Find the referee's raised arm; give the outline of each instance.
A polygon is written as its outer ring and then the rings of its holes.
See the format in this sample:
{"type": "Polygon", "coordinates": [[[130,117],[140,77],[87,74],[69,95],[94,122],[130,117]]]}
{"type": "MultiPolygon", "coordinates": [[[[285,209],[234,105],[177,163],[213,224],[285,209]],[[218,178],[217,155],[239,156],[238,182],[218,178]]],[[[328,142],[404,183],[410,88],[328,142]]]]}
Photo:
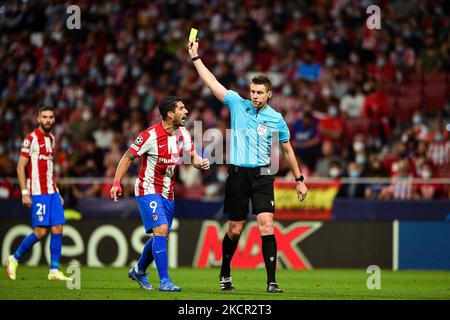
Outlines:
{"type": "Polygon", "coordinates": [[[203,63],[198,53],[198,41],[188,43],[188,47],[189,53],[195,67],[200,77],[208,88],[210,88],[215,97],[223,103],[226,95],[227,90],[216,78],[208,69],[203,63]]]}

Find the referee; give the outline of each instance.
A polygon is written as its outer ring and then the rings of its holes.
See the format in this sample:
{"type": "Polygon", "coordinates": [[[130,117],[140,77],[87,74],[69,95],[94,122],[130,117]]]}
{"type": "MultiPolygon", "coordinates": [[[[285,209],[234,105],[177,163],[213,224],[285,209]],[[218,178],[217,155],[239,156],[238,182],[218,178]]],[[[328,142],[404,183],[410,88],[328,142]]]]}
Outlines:
{"type": "Polygon", "coordinates": [[[230,162],[225,189],[224,213],[229,215],[228,228],[222,243],[222,264],[220,276],[220,286],[222,291],[235,291],[232,281],[230,264],[247,218],[249,199],[251,199],[253,212],[256,216],[258,228],[262,238],[262,251],[267,273],[267,292],[274,293],[282,292],[275,278],[277,255],[277,246],[273,226],[273,216],[275,211],[274,196],[274,172],[270,172],[270,163],[271,141],[273,134],[278,134],[282,153],[295,177],[297,194],[300,201],[305,199],[307,192],[294,152],[289,141],[290,136],[288,128],[281,114],[277,112],[267,104],[269,99],[272,95],[270,80],[264,75],[260,75],[253,78],[250,85],[250,100],[241,98],[235,91],[227,90],[206,67],[198,54],[198,41],[188,43],[189,54],[200,77],[205,84],[220,101],[229,107],[231,115],[231,131],[230,162]]]}

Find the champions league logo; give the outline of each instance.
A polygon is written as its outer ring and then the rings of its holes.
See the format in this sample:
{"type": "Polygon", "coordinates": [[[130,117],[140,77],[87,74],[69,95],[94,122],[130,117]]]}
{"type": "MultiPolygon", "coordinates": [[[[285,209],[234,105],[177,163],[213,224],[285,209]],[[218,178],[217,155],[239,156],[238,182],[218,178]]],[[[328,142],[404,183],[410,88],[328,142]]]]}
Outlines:
{"type": "Polygon", "coordinates": [[[140,136],[136,138],[135,143],[137,145],[138,145],[142,144],[143,140],[144,139],[140,136]]]}
{"type": "Polygon", "coordinates": [[[180,136],[178,139],[178,149],[181,149],[183,142],[183,136],[180,136]]]}

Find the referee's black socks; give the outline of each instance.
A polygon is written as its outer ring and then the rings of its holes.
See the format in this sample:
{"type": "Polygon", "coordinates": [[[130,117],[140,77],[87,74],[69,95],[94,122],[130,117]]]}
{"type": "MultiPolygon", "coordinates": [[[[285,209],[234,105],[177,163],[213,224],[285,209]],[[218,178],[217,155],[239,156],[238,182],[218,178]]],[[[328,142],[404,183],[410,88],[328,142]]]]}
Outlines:
{"type": "Polygon", "coordinates": [[[226,277],[230,277],[230,267],[231,261],[237,247],[239,240],[240,239],[234,240],[230,239],[230,238],[226,232],[222,243],[222,261],[221,272],[221,276],[226,277]]]}
{"type": "Polygon", "coordinates": [[[275,282],[275,275],[277,259],[277,248],[276,239],[273,233],[272,235],[268,235],[262,236],[262,251],[266,268],[267,274],[267,279],[268,283],[275,282]]]}

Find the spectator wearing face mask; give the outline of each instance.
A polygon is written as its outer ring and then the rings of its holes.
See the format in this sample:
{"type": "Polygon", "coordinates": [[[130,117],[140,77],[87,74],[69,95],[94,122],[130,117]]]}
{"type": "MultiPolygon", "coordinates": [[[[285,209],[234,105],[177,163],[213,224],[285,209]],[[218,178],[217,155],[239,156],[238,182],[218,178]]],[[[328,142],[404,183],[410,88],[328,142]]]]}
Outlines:
{"type": "Polygon", "coordinates": [[[374,82],[369,82],[366,87],[367,93],[363,105],[363,116],[371,119],[371,132],[372,136],[380,140],[383,145],[387,144],[390,135],[389,118],[390,114],[389,111],[389,107],[385,95],[374,82]]]}
{"type": "Polygon", "coordinates": [[[69,173],[70,168],[72,164],[72,156],[74,155],[74,151],[72,145],[71,139],[68,133],[63,133],[57,141],[59,143],[57,149],[60,152],[57,152],[54,159],[55,169],[55,174],[59,177],[67,177],[69,173]]]}
{"type": "Polygon", "coordinates": [[[414,195],[414,186],[412,182],[414,175],[410,167],[410,163],[407,157],[403,157],[395,163],[393,164],[392,177],[391,185],[387,187],[387,199],[402,200],[409,200],[413,199],[414,195]]]}
{"type": "Polygon", "coordinates": [[[364,97],[359,86],[352,85],[347,92],[342,98],[340,102],[340,111],[344,117],[355,118],[359,118],[363,115],[362,111],[363,107],[364,97]]]}
{"type": "MultiPolygon", "coordinates": [[[[330,170],[333,163],[339,163],[340,159],[340,157],[336,155],[333,145],[331,141],[324,141],[322,144],[321,151],[322,155],[317,162],[316,165],[314,172],[316,176],[323,177],[330,176],[330,170]]],[[[334,178],[338,176],[333,177],[334,178]]],[[[339,168],[340,170],[340,165],[339,168]]]]}
{"type": "Polygon", "coordinates": [[[313,116],[311,112],[305,112],[302,118],[296,122],[294,124],[292,128],[292,141],[295,152],[296,155],[300,157],[305,164],[310,168],[315,168],[315,164],[320,153],[320,142],[318,126],[318,122],[313,116]]]}
{"type": "Polygon", "coordinates": [[[427,152],[428,146],[427,142],[423,141],[419,141],[418,143],[416,152],[414,157],[412,160],[414,167],[415,172],[418,173],[420,172],[420,168],[424,163],[428,161],[427,158],[427,152]]]}
{"type": "MultiPolygon", "coordinates": [[[[382,163],[376,154],[370,154],[367,169],[365,172],[364,176],[370,178],[384,178],[388,177],[388,173],[386,169],[382,164],[382,163]]],[[[364,194],[366,199],[371,199],[373,200],[386,198],[386,190],[387,184],[379,183],[370,183],[365,186],[364,194]]]]}
{"type": "Polygon", "coordinates": [[[443,171],[449,167],[450,161],[450,143],[448,131],[445,130],[442,119],[438,117],[434,119],[433,124],[434,129],[432,133],[432,140],[430,143],[428,150],[428,157],[432,162],[438,169],[443,171]]]}
{"type": "Polygon", "coordinates": [[[114,132],[109,128],[108,124],[107,119],[103,118],[100,121],[99,128],[93,132],[93,138],[95,139],[95,143],[98,149],[105,151],[109,149],[113,140],[114,132]]]}
{"type": "Polygon", "coordinates": [[[298,70],[298,75],[303,79],[308,80],[312,82],[317,82],[320,76],[322,67],[320,63],[316,62],[313,57],[314,57],[314,53],[311,51],[307,51],[301,64],[298,70]]]}
{"type": "Polygon", "coordinates": [[[424,116],[421,110],[417,109],[413,113],[411,120],[412,120],[413,128],[413,132],[415,137],[417,141],[424,141],[428,139],[429,139],[429,128],[426,124],[425,121],[424,116]]]}
{"type": "MultiPolygon", "coordinates": [[[[356,181],[348,183],[342,185],[336,197],[345,198],[364,198],[365,185],[357,182],[356,181]]],[[[346,176],[352,180],[361,177],[363,170],[362,166],[361,166],[355,162],[350,162],[347,166],[346,176]]]]}
{"type": "Polygon", "coordinates": [[[394,39],[395,43],[393,50],[390,52],[389,59],[392,64],[398,72],[403,72],[411,70],[415,65],[416,56],[413,49],[406,44],[402,36],[398,36],[394,39]]]}
{"type": "MultiPolygon", "coordinates": [[[[71,184],[71,193],[75,198],[76,200],[80,200],[92,197],[96,197],[100,195],[101,189],[101,185],[98,183],[94,183],[91,182],[87,183],[71,184]]],[[[95,163],[91,158],[85,162],[80,162],[75,166],[75,170],[76,176],[82,176],[88,178],[93,178],[101,176],[97,168],[95,163]]]]}
{"type": "Polygon", "coordinates": [[[80,142],[87,140],[91,135],[95,129],[95,123],[91,109],[86,105],[75,112],[71,114],[69,125],[69,133],[73,140],[73,141],[80,142]]]}
{"type": "Polygon", "coordinates": [[[395,78],[395,68],[392,63],[391,60],[386,58],[386,53],[381,52],[376,56],[376,60],[372,63],[368,65],[368,74],[373,78],[379,81],[392,82],[395,78]]]}
{"type": "Polygon", "coordinates": [[[327,177],[334,179],[339,179],[342,175],[342,166],[340,162],[341,161],[335,160],[330,163],[329,170],[327,174],[327,177]]]}
{"type": "Polygon", "coordinates": [[[359,160],[361,164],[363,158],[362,154],[363,155],[365,156],[366,152],[366,145],[365,140],[366,142],[366,138],[363,134],[358,134],[354,136],[353,141],[353,142],[349,147],[347,158],[348,161],[355,161],[357,156],[357,154],[361,154],[359,160]]]}
{"type": "Polygon", "coordinates": [[[344,130],[344,120],[339,113],[339,109],[337,105],[337,100],[332,100],[334,103],[329,106],[327,111],[327,115],[320,119],[319,125],[319,129],[320,135],[323,141],[330,141],[335,149],[339,150],[341,145],[342,137],[344,130]]]}
{"type": "Polygon", "coordinates": [[[442,196],[443,192],[443,185],[440,184],[430,183],[428,181],[433,178],[433,171],[431,163],[426,162],[421,165],[419,173],[420,174],[419,178],[423,178],[424,182],[417,185],[415,189],[417,199],[430,200],[434,199],[438,199],[442,196]]]}

